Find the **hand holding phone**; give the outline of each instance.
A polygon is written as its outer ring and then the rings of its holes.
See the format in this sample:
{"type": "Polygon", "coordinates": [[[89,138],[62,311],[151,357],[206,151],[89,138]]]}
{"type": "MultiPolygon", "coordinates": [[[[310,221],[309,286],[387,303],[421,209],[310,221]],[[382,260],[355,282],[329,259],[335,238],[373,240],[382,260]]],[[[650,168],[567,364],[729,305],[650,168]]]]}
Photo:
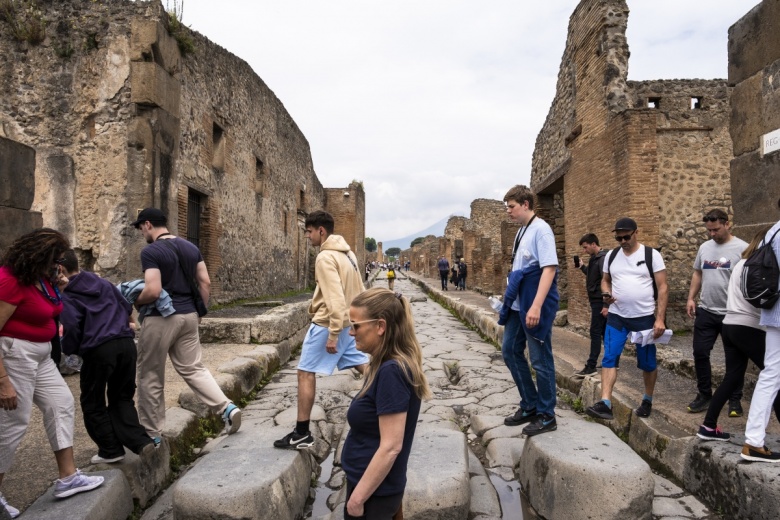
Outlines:
{"type": "Polygon", "coordinates": [[[578,255],[574,255],[573,258],[573,260],[575,268],[579,268],[581,264],[580,261],[580,259],[578,255]]]}

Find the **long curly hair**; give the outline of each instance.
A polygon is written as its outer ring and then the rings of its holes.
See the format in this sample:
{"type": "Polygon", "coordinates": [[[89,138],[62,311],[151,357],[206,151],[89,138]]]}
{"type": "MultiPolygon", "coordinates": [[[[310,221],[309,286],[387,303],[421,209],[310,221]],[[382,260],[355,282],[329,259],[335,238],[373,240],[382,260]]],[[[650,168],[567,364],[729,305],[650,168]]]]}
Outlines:
{"type": "Polygon", "coordinates": [[[382,338],[381,344],[372,357],[366,375],[366,381],[358,396],[362,397],[371,386],[382,363],[389,360],[396,360],[419,399],[430,399],[431,393],[427,380],[423,372],[422,359],[422,350],[414,332],[414,323],[409,302],[403,297],[385,288],[375,287],[361,293],[353,299],[350,306],[363,309],[369,319],[384,319],[386,323],[386,331],[382,338]]]}
{"type": "Polygon", "coordinates": [[[8,249],[2,259],[2,266],[8,266],[21,285],[33,285],[40,277],[48,277],[51,272],[54,262],[62,253],[70,248],[69,241],[59,232],[50,228],[38,228],[18,238],[8,249]]]}

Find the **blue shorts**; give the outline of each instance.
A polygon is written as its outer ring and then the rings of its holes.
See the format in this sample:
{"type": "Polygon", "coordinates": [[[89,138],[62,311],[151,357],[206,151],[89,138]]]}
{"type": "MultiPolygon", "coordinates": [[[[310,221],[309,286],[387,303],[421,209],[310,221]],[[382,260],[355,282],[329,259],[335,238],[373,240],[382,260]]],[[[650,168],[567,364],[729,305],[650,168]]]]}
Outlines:
{"type": "Polygon", "coordinates": [[[301,356],[297,369],[308,372],[331,375],[336,367],[340,370],[364,364],[369,363],[369,357],[356,349],[355,338],[349,335],[349,328],[342,329],[337,341],[337,354],[327,353],[326,346],[329,334],[329,328],[312,323],[303,341],[301,356]]]}
{"type": "MultiPolygon", "coordinates": [[[[607,319],[607,323],[604,340],[604,355],[602,361],[602,368],[615,368],[617,359],[621,355],[630,332],[652,329],[656,318],[652,315],[634,318],[625,318],[609,312],[607,319]]],[[[653,343],[644,346],[636,345],[637,365],[640,370],[647,372],[651,372],[657,369],[656,347],[653,343]]]]}

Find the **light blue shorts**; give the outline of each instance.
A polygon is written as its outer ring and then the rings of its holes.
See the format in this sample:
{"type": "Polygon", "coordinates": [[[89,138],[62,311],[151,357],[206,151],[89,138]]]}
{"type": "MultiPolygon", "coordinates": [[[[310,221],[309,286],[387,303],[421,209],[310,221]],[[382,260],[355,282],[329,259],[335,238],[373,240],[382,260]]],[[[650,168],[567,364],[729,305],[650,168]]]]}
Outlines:
{"type": "Polygon", "coordinates": [[[312,323],[303,341],[301,356],[297,369],[303,371],[327,375],[331,375],[336,367],[340,370],[369,363],[369,357],[356,349],[355,338],[349,335],[349,328],[342,329],[337,341],[337,354],[327,353],[326,346],[329,334],[328,328],[312,323]]]}

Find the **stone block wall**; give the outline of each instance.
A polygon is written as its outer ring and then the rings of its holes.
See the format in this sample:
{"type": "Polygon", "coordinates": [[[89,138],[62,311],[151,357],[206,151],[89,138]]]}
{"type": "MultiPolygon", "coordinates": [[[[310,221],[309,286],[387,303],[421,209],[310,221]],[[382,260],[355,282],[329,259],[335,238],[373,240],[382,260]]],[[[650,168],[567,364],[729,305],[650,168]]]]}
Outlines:
{"type": "MultiPolygon", "coordinates": [[[[139,254],[145,243],[128,225],[143,207],[156,206],[168,213],[170,230],[198,244],[209,267],[215,299],[224,301],[298,289],[310,284],[312,249],[303,235],[302,222],[309,211],[326,207],[326,193],[313,168],[308,142],[275,94],[244,61],[197,33],[190,33],[196,51],[182,57],[176,40],[169,35],[167,15],[160,1],[83,2],[73,0],[40,4],[42,15],[47,22],[46,39],[38,46],[14,40],[6,22],[0,20],[0,90],[0,134],[36,149],[34,209],[43,213],[43,223],[60,230],[69,238],[87,266],[115,281],[141,276],[139,254]]],[[[341,224],[353,228],[350,239],[363,250],[365,202],[361,187],[351,211],[341,219],[341,224]]]]}
{"type": "Polygon", "coordinates": [[[762,156],[760,143],[763,135],[780,128],[780,32],[777,27],[780,16],[780,0],[764,0],[729,28],[728,58],[729,62],[728,84],[732,86],[730,128],[734,157],[730,165],[731,182],[734,216],[737,225],[736,234],[749,241],[758,229],[764,225],[776,222],[780,216],[778,201],[780,197],[780,151],[762,156]]]}
{"type": "Polygon", "coordinates": [[[329,188],[325,190],[326,198],[324,209],[334,217],[335,224],[334,233],[343,236],[357,257],[359,266],[365,265],[366,258],[365,243],[365,195],[362,183],[353,182],[345,188],[329,188]]]}
{"type": "Polygon", "coordinates": [[[35,187],[34,177],[35,165],[35,150],[29,147],[0,136],[0,223],[0,258],[2,258],[7,248],[19,237],[37,228],[42,227],[42,215],[38,212],[30,211],[34,199],[35,187]]]}

